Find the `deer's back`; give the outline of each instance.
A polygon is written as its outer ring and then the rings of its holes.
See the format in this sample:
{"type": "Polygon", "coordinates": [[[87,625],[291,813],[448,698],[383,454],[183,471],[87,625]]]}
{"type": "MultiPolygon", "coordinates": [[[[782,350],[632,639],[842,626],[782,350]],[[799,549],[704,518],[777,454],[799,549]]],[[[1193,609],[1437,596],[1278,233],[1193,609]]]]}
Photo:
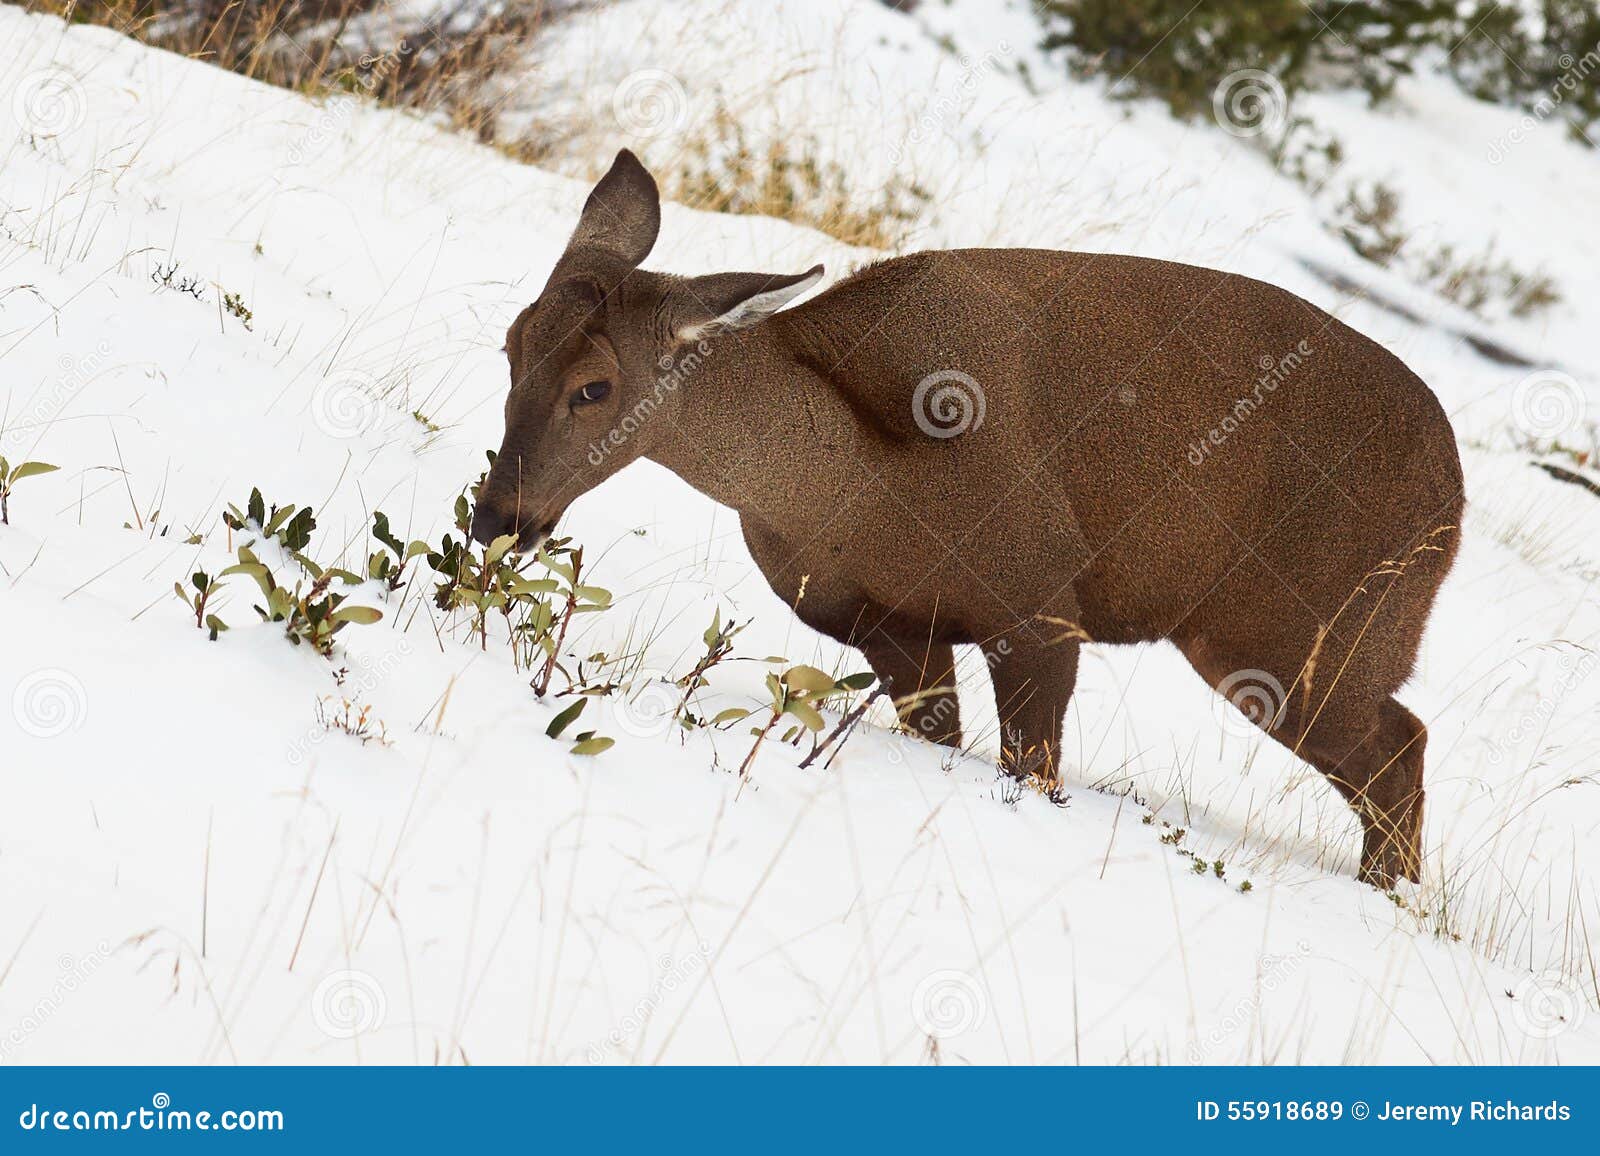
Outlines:
{"type": "MultiPolygon", "coordinates": [[[[1460,517],[1461,475],[1453,434],[1434,394],[1396,356],[1313,305],[1275,286],[1233,274],[1144,258],[1031,250],[969,250],[918,254],[870,267],[790,315],[794,345],[872,430],[874,468],[925,516],[973,519],[976,510],[1017,538],[1030,525],[1056,521],[1065,501],[1083,541],[1080,558],[1044,550],[1008,562],[1072,581],[1095,637],[1133,639],[1181,631],[1185,617],[1242,566],[1265,582],[1263,606],[1290,597],[1326,619],[1367,572],[1460,517]],[[982,420],[952,437],[928,436],[925,408],[942,385],[965,389],[960,373],[981,391],[982,420]]],[[[961,548],[982,549],[982,526],[976,526],[961,548]]]]}

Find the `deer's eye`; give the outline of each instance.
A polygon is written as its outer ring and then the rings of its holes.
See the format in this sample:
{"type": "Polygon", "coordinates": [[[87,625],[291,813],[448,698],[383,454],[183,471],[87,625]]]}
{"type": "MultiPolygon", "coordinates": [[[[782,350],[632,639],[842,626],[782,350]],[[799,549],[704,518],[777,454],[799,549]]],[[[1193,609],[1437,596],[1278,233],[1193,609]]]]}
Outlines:
{"type": "Polygon", "coordinates": [[[605,399],[611,391],[611,384],[606,381],[598,380],[587,383],[572,396],[572,405],[576,406],[596,403],[605,399]]]}

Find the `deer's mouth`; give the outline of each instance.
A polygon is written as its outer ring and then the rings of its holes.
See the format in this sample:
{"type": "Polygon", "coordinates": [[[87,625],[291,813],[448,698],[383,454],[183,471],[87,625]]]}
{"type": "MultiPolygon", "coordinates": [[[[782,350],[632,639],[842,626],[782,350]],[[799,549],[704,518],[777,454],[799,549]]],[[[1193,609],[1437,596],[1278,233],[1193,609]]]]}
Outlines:
{"type": "Polygon", "coordinates": [[[519,553],[530,554],[536,552],[552,535],[555,525],[554,519],[540,526],[527,525],[519,531],[516,548],[519,553]]]}

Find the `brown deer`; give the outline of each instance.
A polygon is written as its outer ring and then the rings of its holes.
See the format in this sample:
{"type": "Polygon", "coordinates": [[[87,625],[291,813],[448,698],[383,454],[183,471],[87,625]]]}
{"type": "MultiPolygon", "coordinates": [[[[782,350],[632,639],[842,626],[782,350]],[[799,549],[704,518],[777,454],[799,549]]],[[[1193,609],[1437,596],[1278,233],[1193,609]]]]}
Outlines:
{"type": "Polygon", "coordinates": [[[1419,877],[1425,726],[1392,695],[1410,675],[1432,602],[1457,550],[1464,484],[1452,430],[1434,395],[1397,357],[1311,304],[1279,288],[1238,275],[1135,256],[1006,249],[920,252],[865,267],[798,308],[778,311],[821,280],[821,266],[795,276],[731,272],[689,278],[641,270],[661,221],[655,181],[626,150],[595,188],[540,297],[513,321],[506,340],[511,372],[503,444],[480,493],[472,534],[481,543],[512,532],[526,550],[548,535],[569,504],[638,457],[648,457],[737,513],[751,554],[773,588],[808,625],[860,651],[896,697],[904,724],[935,742],[960,745],[952,646],[985,647],[1002,725],[1002,766],[1054,790],[1065,710],[1075,685],[1081,643],[1170,642],[1257,726],[1324,773],[1356,810],[1365,831],[1359,877],[1380,887],[1419,877]]]}

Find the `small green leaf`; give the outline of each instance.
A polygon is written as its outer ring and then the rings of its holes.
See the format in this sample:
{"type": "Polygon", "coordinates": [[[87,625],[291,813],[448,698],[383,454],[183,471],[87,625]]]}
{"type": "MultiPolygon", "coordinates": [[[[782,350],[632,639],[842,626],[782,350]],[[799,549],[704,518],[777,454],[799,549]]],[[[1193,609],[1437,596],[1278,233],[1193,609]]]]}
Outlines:
{"type": "Polygon", "coordinates": [[[574,588],[574,592],[580,597],[585,599],[599,607],[608,607],[612,599],[611,593],[606,589],[590,585],[579,585],[574,588]]]}
{"type": "Polygon", "coordinates": [[[381,620],[383,616],[382,611],[373,607],[361,606],[341,606],[328,616],[330,621],[339,622],[348,622],[358,624],[372,624],[381,620]]]}
{"type": "MultiPolygon", "coordinates": [[[[254,561],[242,561],[226,568],[219,573],[218,580],[233,574],[244,574],[254,579],[262,589],[264,595],[269,596],[275,591],[276,587],[270,571],[265,565],[254,561]]],[[[241,549],[241,557],[249,551],[241,549]]]]}
{"type": "Polygon", "coordinates": [[[717,714],[712,720],[711,725],[716,726],[736,721],[749,716],[752,712],[743,708],[727,708],[717,714]]]}
{"type": "Polygon", "coordinates": [[[12,475],[12,481],[15,482],[27,477],[44,474],[58,470],[58,466],[41,462],[24,462],[17,466],[12,475]]]}
{"type": "Polygon", "coordinates": [[[791,688],[804,692],[817,694],[831,692],[836,685],[832,676],[815,667],[803,664],[792,667],[784,674],[783,679],[791,688]]]}
{"type": "Polygon", "coordinates": [[[570,753],[576,755],[595,756],[611,748],[615,742],[613,738],[602,736],[595,736],[578,742],[573,746],[570,753]]]}
{"type": "Polygon", "coordinates": [[[507,582],[507,588],[514,596],[523,597],[553,593],[559,589],[559,583],[553,579],[532,579],[517,575],[507,582]]]}
{"type": "Polygon", "coordinates": [[[845,690],[858,691],[868,688],[876,681],[877,677],[873,672],[861,672],[854,674],[848,675],[838,681],[837,686],[845,690]]]}
{"type": "Polygon", "coordinates": [[[570,565],[559,561],[542,549],[537,555],[537,560],[549,570],[566,579],[569,584],[573,582],[575,577],[573,569],[570,565]]]}
{"type": "Polygon", "coordinates": [[[496,537],[486,549],[485,554],[485,566],[493,566],[514,547],[518,539],[516,534],[507,534],[496,537]]]}
{"type": "Polygon", "coordinates": [[[785,711],[798,719],[808,728],[813,731],[820,731],[825,724],[823,717],[809,704],[801,700],[796,699],[789,702],[785,705],[785,711]]]}
{"type": "Polygon", "coordinates": [[[559,738],[562,733],[583,711],[589,699],[580,697],[577,701],[557,714],[552,720],[546,731],[547,736],[553,739],[559,738]]]}

